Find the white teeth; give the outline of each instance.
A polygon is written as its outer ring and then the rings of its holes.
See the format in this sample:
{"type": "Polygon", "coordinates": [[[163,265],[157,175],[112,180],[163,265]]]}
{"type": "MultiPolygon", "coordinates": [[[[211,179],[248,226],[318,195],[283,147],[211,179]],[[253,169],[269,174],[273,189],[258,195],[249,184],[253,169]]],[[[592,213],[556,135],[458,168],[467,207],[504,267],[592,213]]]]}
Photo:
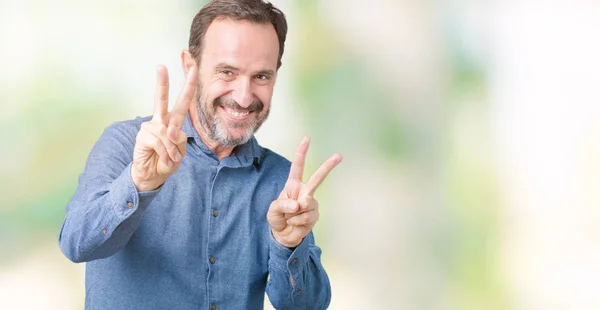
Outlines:
{"type": "Polygon", "coordinates": [[[241,112],[236,111],[232,109],[227,108],[225,109],[228,114],[235,117],[240,117],[245,116],[249,114],[249,111],[241,112]]]}

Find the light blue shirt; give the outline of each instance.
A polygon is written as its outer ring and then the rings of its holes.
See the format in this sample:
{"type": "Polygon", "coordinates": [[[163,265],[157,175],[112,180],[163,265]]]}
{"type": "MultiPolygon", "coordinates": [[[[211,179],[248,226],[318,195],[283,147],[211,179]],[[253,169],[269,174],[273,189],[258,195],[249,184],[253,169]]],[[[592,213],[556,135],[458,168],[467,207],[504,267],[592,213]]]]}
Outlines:
{"type": "Polygon", "coordinates": [[[59,245],[65,255],[74,262],[86,262],[86,309],[263,309],[265,290],[276,309],[324,309],[328,307],[331,296],[329,279],[320,261],[321,250],[315,245],[312,231],[293,251],[278,244],[272,237],[266,216],[269,206],[278,196],[286,182],[290,167],[288,160],[259,145],[255,139],[235,148],[232,155],[221,160],[203,144],[187,116],[182,129],[188,137],[187,152],[179,169],[157,190],[138,193],[131,178],[130,171],[135,138],[142,122],[151,119],[147,117],[113,124],[106,129],[91,151],[77,189],[66,208],[67,212],[59,236],[59,245]]]}

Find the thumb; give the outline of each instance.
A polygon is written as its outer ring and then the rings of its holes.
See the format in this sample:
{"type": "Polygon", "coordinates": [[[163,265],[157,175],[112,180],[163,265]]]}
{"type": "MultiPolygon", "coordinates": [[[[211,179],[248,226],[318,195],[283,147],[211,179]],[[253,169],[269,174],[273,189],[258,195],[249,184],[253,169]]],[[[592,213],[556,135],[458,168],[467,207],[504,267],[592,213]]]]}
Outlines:
{"type": "Polygon", "coordinates": [[[272,229],[276,231],[280,231],[284,229],[287,225],[287,219],[286,214],[293,214],[299,210],[299,206],[298,202],[292,199],[279,199],[272,202],[267,213],[267,220],[272,229]]]}

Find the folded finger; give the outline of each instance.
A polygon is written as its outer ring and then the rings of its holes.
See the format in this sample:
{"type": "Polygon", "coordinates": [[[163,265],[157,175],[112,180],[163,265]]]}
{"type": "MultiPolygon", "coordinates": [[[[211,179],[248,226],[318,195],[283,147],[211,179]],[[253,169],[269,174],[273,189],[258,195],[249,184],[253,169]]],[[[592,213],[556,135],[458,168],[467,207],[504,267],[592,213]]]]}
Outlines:
{"type": "Polygon", "coordinates": [[[318,201],[312,197],[310,196],[301,196],[298,200],[299,208],[299,212],[297,213],[305,212],[313,210],[318,209],[318,201]]]}
{"type": "Polygon", "coordinates": [[[288,214],[292,214],[298,211],[299,207],[298,202],[292,199],[280,199],[273,201],[273,202],[270,207],[268,213],[270,213],[274,215],[284,216],[288,214]]]}
{"type": "Polygon", "coordinates": [[[287,220],[287,224],[289,225],[298,226],[305,226],[309,228],[313,227],[317,221],[319,217],[319,212],[316,210],[313,210],[306,212],[293,216],[287,220]]]}
{"type": "Polygon", "coordinates": [[[167,136],[167,129],[165,126],[156,124],[148,123],[142,123],[142,129],[152,135],[159,139],[162,144],[166,150],[170,159],[174,162],[179,162],[182,158],[182,154],[181,154],[177,145],[172,142],[167,136]]]}
{"type": "Polygon", "coordinates": [[[146,131],[140,131],[136,139],[136,148],[139,147],[145,152],[150,151],[154,151],[158,155],[159,159],[163,164],[168,165],[171,163],[171,160],[167,150],[159,138],[146,131]]]}
{"type": "Polygon", "coordinates": [[[167,135],[170,140],[176,145],[182,157],[184,157],[186,153],[187,139],[188,138],[186,134],[179,128],[175,126],[171,125],[167,128],[167,135]]]}

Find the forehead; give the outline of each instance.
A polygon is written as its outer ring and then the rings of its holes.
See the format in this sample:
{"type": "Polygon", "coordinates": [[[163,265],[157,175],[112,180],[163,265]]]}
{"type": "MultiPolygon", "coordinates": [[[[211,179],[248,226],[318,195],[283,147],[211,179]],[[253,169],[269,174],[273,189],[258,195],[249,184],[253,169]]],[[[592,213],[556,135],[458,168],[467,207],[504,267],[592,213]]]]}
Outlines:
{"type": "Polygon", "coordinates": [[[277,35],[273,25],[269,23],[259,24],[244,20],[234,20],[226,18],[220,18],[213,21],[209,26],[204,37],[203,48],[202,62],[210,66],[220,63],[226,63],[239,68],[251,70],[258,68],[259,70],[266,69],[270,69],[275,70],[277,65],[279,50],[279,45],[277,35]]]}

